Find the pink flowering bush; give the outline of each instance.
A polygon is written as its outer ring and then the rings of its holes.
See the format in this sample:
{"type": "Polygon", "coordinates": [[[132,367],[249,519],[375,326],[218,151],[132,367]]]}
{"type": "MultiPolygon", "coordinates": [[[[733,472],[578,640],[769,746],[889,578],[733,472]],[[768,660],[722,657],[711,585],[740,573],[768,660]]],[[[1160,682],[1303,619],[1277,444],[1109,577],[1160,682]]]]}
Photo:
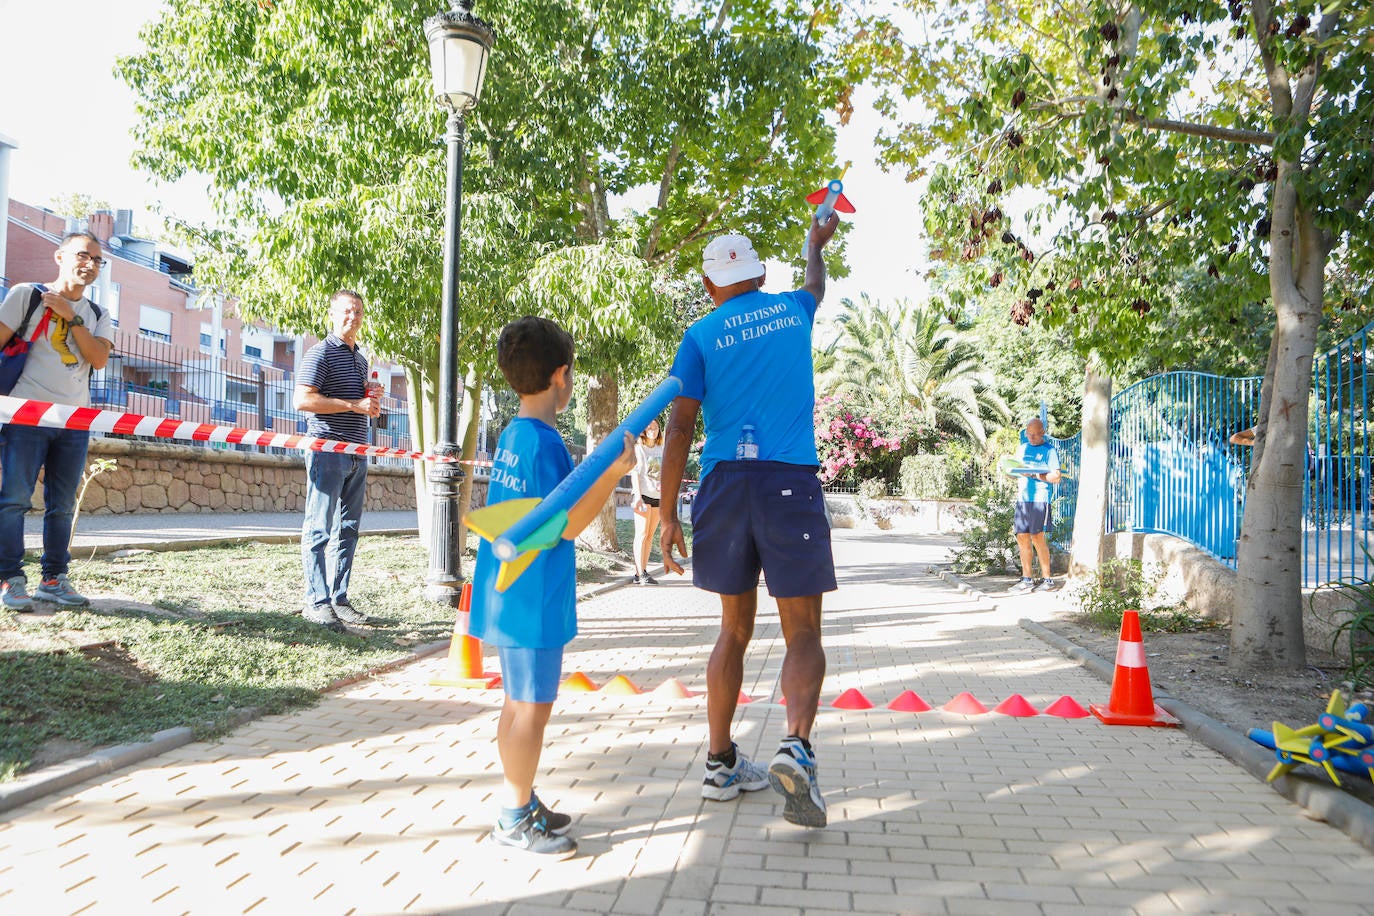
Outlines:
{"type": "Polygon", "coordinates": [[[815,425],[822,480],[827,483],[837,480],[887,479],[900,458],[903,442],[900,436],[889,435],[872,416],[861,416],[854,412],[847,398],[823,396],[817,399],[815,410],[815,425]]]}

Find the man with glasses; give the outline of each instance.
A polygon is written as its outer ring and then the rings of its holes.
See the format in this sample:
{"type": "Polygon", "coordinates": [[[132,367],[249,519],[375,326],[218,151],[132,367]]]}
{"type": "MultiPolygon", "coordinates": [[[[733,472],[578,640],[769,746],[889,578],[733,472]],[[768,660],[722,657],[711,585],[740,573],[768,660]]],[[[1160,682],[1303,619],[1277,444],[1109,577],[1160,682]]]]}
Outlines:
{"type": "MultiPolygon", "coordinates": [[[[349,625],[367,624],[369,618],[349,602],[348,589],[366,493],[367,459],[361,456],[313,450],[307,453],[307,500],[302,535],[302,550],[306,595],[303,618],[340,633],[349,625]]],[[[369,362],[357,343],[366,310],[357,292],[343,289],[331,296],[329,311],[330,334],[303,357],[294,399],[295,409],[312,414],[307,427],[308,435],[351,443],[370,444],[370,419],[380,415],[381,385],[369,381],[369,362]]]]}
{"type": "MultiPolygon", "coordinates": [[[[9,423],[0,428],[0,603],[17,612],[31,611],[34,598],[64,606],[84,606],[89,602],[68,583],[71,532],[77,491],[85,466],[89,436],[85,430],[54,429],[9,423]],[[40,469],[44,475],[43,545],[40,584],[30,597],[23,568],[25,514],[29,510],[40,469]]],[[[18,331],[31,342],[24,368],[10,395],[15,397],[82,407],[89,406],[89,373],[105,366],[114,347],[111,317],[84,296],[106,262],[99,241],[87,232],[67,234],[54,254],[59,276],[50,284],[17,284],[0,304],[0,347],[6,346],[18,331]]]]}

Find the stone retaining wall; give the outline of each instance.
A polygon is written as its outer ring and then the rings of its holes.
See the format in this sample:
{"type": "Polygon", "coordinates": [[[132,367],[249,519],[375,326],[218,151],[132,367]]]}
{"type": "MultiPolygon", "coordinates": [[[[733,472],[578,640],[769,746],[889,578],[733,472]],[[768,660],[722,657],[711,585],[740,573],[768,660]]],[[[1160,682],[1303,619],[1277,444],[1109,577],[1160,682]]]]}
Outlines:
{"type": "MultiPolygon", "coordinates": [[[[304,511],[306,483],[304,457],[286,456],[116,439],[92,438],[88,463],[99,457],[115,458],[119,466],[92,479],[82,501],[82,513],[106,514],[226,511],[304,511]]],[[[369,469],[367,508],[375,510],[399,510],[415,508],[414,474],[410,469],[374,466],[369,469]]],[[[34,507],[42,509],[42,484],[35,488],[34,507]]]]}

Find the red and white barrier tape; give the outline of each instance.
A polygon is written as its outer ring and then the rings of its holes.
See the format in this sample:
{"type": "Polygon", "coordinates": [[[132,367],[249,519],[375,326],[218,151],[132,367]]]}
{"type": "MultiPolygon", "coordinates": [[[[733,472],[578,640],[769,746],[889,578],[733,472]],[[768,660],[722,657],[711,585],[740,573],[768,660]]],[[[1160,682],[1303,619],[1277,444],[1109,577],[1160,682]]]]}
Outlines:
{"type": "Polygon", "coordinates": [[[215,443],[239,444],[299,450],[468,464],[476,466],[491,466],[491,461],[467,461],[402,449],[358,444],[314,437],[179,420],[97,408],[85,408],[0,395],[0,423],[14,423],[23,425],[215,443]]]}

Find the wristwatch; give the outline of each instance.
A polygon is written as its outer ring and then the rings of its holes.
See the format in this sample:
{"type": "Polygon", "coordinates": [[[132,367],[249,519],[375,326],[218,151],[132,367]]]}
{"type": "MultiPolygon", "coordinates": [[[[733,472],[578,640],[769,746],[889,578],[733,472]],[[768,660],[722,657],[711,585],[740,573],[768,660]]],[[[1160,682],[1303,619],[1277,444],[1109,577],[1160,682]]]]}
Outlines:
{"type": "Polygon", "coordinates": [[[71,327],[85,327],[85,322],[83,317],[75,313],[72,318],[67,321],[67,324],[71,327]]]}

